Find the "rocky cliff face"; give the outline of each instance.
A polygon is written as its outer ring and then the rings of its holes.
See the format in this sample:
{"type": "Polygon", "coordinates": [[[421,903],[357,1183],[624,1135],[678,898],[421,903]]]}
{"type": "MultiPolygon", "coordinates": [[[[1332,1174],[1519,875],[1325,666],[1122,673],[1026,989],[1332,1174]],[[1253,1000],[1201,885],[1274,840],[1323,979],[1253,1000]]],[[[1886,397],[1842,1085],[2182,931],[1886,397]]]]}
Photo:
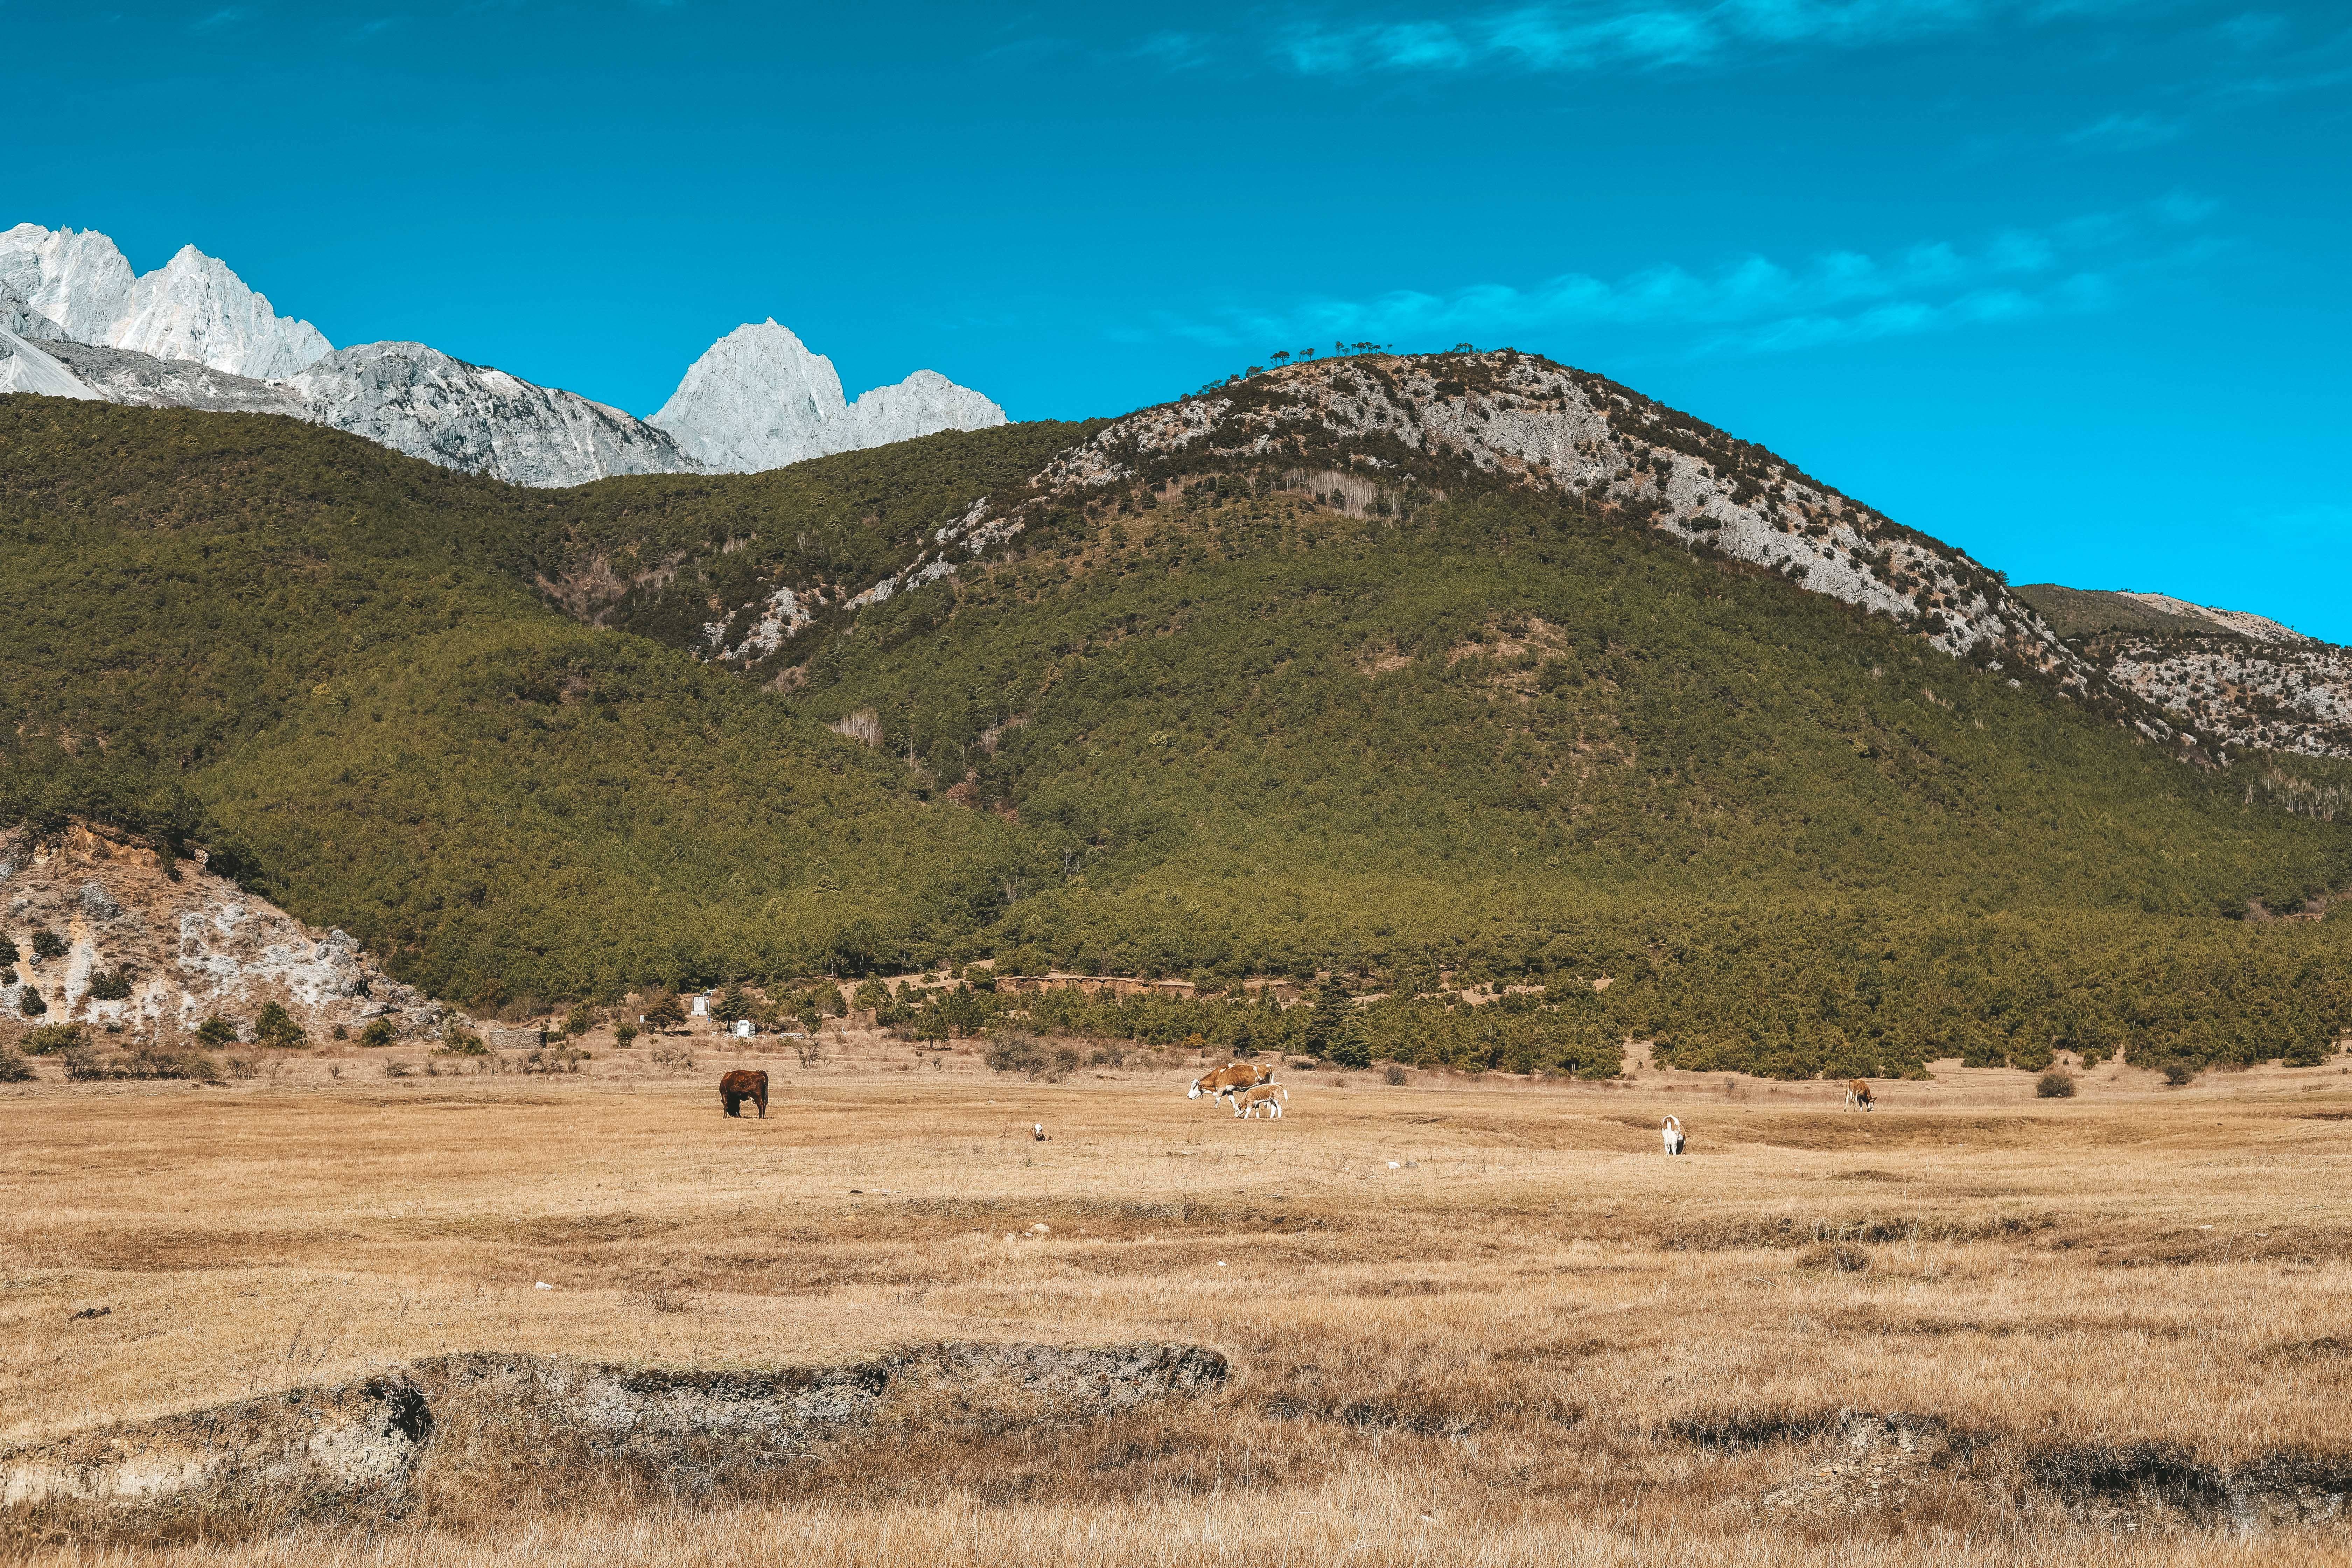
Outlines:
{"type": "Polygon", "coordinates": [[[874,447],[950,429],[982,429],[1007,422],[1003,411],[990,399],[926,369],[898,384],[867,391],[851,405],[831,360],[809,351],[796,335],[772,320],[744,325],[719,340],[688,370],[674,395],[648,422],[674,435],[683,451],[714,472],[756,472],[832,453],[874,447]]]}
{"type": "Polygon", "coordinates": [[[265,1004],[278,1001],[314,1037],[388,1016],[404,1035],[432,1034],[445,1020],[442,1007],[387,976],[356,942],[340,931],[318,931],[193,861],[179,861],[176,880],[167,874],[152,847],[78,825],[56,841],[33,843],[21,834],[0,838],[0,931],[17,951],[14,966],[0,966],[0,1022],[80,1023],[137,1035],[169,1026],[190,1031],[212,1015],[248,1023],[265,1004]],[[49,932],[66,946],[62,957],[37,957],[35,938],[49,932]],[[98,994],[110,989],[128,992],[111,999],[98,994]]]}

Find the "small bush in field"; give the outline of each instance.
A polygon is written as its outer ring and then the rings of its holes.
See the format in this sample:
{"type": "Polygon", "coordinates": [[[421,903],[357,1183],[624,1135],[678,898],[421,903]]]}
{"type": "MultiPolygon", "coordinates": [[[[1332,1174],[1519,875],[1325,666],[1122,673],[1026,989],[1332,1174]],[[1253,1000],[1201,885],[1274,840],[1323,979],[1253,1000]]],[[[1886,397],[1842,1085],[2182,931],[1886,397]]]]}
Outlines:
{"type": "Polygon", "coordinates": [[[389,1047],[396,1043],[398,1037],[397,1030],[389,1018],[378,1016],[368,1023],[362,1029],[358,1042],[364,1048],[380,1048],[389,1047]]]}
{"type": "Polygon", "coordinates": [[[448,1035],[442,1045],[436,1048],[436,1054],[446,1056],[487,1057],[489,1053],[487,1046],[480,1037],[467,1031],[457,1030],[448,1035]]]}
{"type": "Polygon", "coordinates": [[[26,1081],[37,1076],[31,1063],[13,1046],[0,1045],[0,1083],[26,1081]]]}
{"type": "Polygon", "coordinates": [[[2176,1088],[2184,1086],[2191,1082],[2197,1075],[2197,1069],[2189,1063],[2179,1058],[2162,1064],[2160,1070],[2168,1086],[2176,1088]]]}
{"type": "Polygon", "coordinates": [[[388,1058],[382,1063],[382,1075],[388,1079],[404,1079],[413,1075],[413,1068],[405,1060],[395,1058],[388,1058]]]}
{"type": "Polygon", "coordinates": [[[149,1042],[136,1046],[121,1065],[121,1075],[136,1079],[179,1079],[210,1082],[219,1080],[220,1066],[209,1054],[192,1047],[178,1047],[149,1042]]]}
{"type": "Polygon", "coordinates": [[[67,1078],[73,1081],[90,1081],[103,1079],[112,1075],[91,1045],[78,1042],[58,1052],[67,1078]]]}
{"type": "Polygon", "coordinates": [[[2077,1084],[2074,1076],[2063,1070],[2053,1069],[2042,1074],[2037,1081],[2036,1093],[2039,1098],[2072,1098],[2077,1094],[2077,1084]]]}
{"type": "Polygon", "coordinates": [[[231,1077],[239,1079],[247,1079],[256,1077],[259,1070],[258,1065],[252,1057],[234,1056],[227,1058],[226,1067],[231,1077]]]}
{"type": "Polygon", "coordinates": [[[1020,1030],[1008,1030],[992,1039],[984,1053],[983,1058],[990,1070],[1002,1073],[1018,1073],[1033,1078],[1041,1076],[1050,1069],[1051,1059],[1043,1042],[1034,1035],[1020,1030]]]}
{"type": "Polygon", "coordinates": [[[1383,1074],[1384,1081],[1391,1086],[1402,1086],[1408,1081],[1408,1075],[1405,1068],[1400,1065],[1391,1063],[1385,1068],[1383,1074]]]}
{"type": "Polygon", "coordinates": [[[639,1032],[635,1025],[625,1023],[616,1026],[614,1032],[615,1044],[619,1048],[625,1049],[631,1048],[639,1032]]]}

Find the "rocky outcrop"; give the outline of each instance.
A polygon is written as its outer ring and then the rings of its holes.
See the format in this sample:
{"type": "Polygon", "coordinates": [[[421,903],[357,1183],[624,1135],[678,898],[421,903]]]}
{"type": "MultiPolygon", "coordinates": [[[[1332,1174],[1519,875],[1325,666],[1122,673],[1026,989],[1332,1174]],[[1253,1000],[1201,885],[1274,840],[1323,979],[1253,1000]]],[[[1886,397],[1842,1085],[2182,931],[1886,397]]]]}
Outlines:
{"type": "Polygon", "coordinates": [[[300,404],[300,416],[440,465],[531,487],[563,487],[616,475],[693,471],[698,466],[665,431],[570,393],[541,387],[497,369],[467,363],[417,342],[371,343],[331,354],[285,384],[300,404]]]}
{"type": "Polygon", "coordinates": [[[247,1023],[270,1001],[284,1005],[312,1037],[387,1016],[404,1035],[434,1035],[446,1019],[443,1007],[386,974],[355,940],[341,931],[320,931],[205,868],[201,857],[167,865],[155,846],[106,830],[78,824],[53,839],[34,841],[22,833],[0,839],[0,932],[16,949],[15,963],[0,969],[0,1022],[86,1023],[134,1036],[194,1028],[213,1015],[247,1023]],[[45,931],[65,947],[61,956],[43,957],[35,939],[45,931]]]}
{"type": "Polygon", "coordinates": [[[309,417],[300,395],[282,385],[226,373],[190,360],[163,360],[139,352],[58,340],[40,346],[86,386],[89,395],[125,405],[161,407],[184,407],[223,412],[282,414],[299,417],[309,417]]]}
{"type": "Polygon", "coordinates": [[[919,371],[899,384],[871,390],[849,405],[832,361],[809,350],[794,333],[772,320],[742,325],[719,341],[689,368],[670,398],[648,422],[674,435],[684,452],[715,472],[759,472],[819,456],[882,445],[950,429],[978,429],[1006,423],[1004,412],[992,401],[930,371],[919,371]]]}
{"type": "Polygon", "coordinates": [[[903,1441],[910,1432],[988,1434],[1061,1426],[1217,1390],[1228,1374],[1223,1356],[1181,1343],[1097,1347],[952,1343],[914,1348],[866,1363],[827,1367],[678,1370],[497,1352],[439,1356],[345,1384],[292,1389],[196,1411],[0,1447],[0,1541],[77,1535],[235,1535],[320,1517],[348,1524],[431,1510],[441,1499],[478,1505],[485,1488],[541,1486],[559,1478],[567,1493],[602,1480],[637,1497],[747,1490],[781,1469],[819,1462],[858,1443],[903,1441]]]}
{"type": "Polygon", "coordinates": [[[2162,594],[2070,589],[2053,584],[2031,584],[2014,590],[2017,596],[2035,605],[2080,656],[2099,668],[2117,686],[2159,709],[2185,734],[2218,748],[2256,749],[2305,755],[2352,758],[2352,651],[2305,636],[2266,616],[2200,605],[2162,594]]]}

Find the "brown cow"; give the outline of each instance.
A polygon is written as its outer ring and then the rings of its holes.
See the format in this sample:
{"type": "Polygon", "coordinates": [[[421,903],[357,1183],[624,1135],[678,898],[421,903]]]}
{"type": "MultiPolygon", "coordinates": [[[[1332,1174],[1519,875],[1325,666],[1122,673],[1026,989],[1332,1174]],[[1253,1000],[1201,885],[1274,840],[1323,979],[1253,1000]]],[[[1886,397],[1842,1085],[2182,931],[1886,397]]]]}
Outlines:
{"type": "Polygon", "coordinates": [[[1275,1068],[1273,1061],[1255,1067],[1234,1059],[1225,1066],[1193,1080],[1188,1091],[1188,1099],[1198,1100],[1205,1092],[1213,1098],[1219,1098],[1271,1080],[1275,1068]]]}
{"type": "Polygon", "coordinates": [[[1845,1089],[1844,1103],[1846,1108],[1867,1111],[1874,1109],[1874,1103],[1871,1088],[1865,1080],[1857,1079],[1850,1080],[1845,1089]]]}
{"type": "Polygon", "coordinates": [[[719,1092],[725,1115],[731,1117],[740,1116],[740,1106],[746,1100],[757,1104],[761,1118],[765,1119],[768,1101],[768,1076],[764,1071],[738,1069],[727,1072],[720,1080],[719,1092]]]}

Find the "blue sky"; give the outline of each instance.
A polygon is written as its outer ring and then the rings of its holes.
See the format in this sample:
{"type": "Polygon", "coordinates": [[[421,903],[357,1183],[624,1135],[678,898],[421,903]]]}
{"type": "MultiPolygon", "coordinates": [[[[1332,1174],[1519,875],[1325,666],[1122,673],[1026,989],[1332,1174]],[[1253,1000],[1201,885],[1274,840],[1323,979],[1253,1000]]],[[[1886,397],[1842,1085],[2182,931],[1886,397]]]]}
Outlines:
{"type": "Polygon", "coordinates": [[[1115,413],[1174,395],[1280,349],[1367,338],[1411,348],[1511,345],[1603,372],[1791,458],[1814,474],[2024,580],[2149,588],[2255,611],[2352,643],[2352,15],[2342,6],[2152,0],[1586,0],[1562,5],[793,6],[713,3],[77,5],[0,4],[15,61],[0,219],[104,230],[144,269],[192,241],[340,343],[406,337],[648,414],[698,351],[738,322],[774,315],[836,361],[852,392],[927,365],[995,395],[1017,418],[1115,413]]]}

